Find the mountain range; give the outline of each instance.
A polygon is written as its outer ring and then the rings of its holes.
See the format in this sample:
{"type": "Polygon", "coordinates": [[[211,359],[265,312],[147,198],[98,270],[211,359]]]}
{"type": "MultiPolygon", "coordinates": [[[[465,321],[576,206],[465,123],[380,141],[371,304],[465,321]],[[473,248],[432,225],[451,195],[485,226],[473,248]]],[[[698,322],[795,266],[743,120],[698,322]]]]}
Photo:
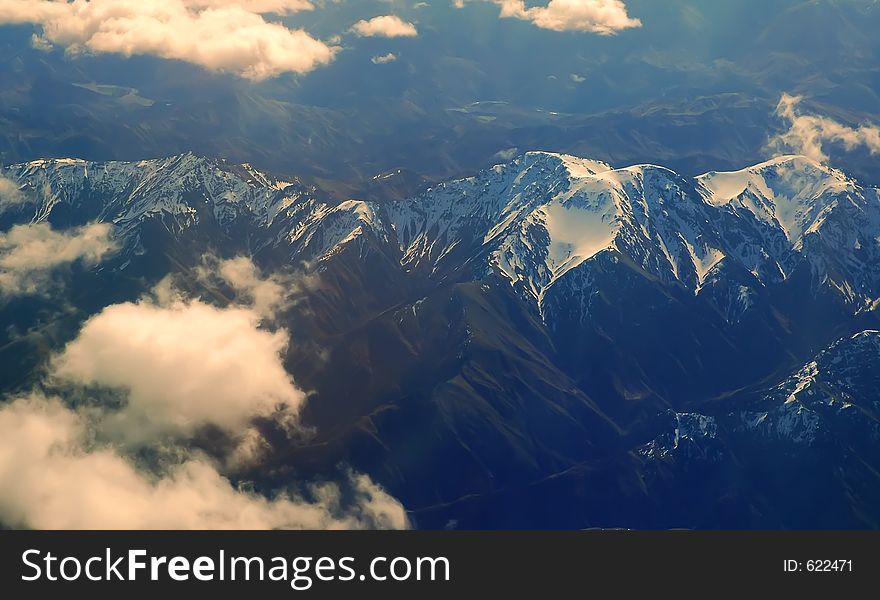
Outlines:
{"type": "MultiPolygon", "coordinates": [[[[346,38],[333,63],[306,75],[286,74],[259,83],[140,53],[67,52],[64,45],[35,44],[43,28],[25,23],[5,24],[0,39],[0,163],[6,165],[46,157],[130,160],[171,155],[188,150],[312,178],[325,187],[339,186],[357,192],[377,174],[402,169],[438,181],[469,174],[528,149],[539,148],[604,159],[616,165],[655,161],[688,176],[710,169],[731,169],[750,164],[785,123],[773,114],[782,93],[803,96],[805,112],[825,115],[852,127],[877,121],[880,45],[876,33],[880,12],[874,0],[741,0],[735,3],[708,3],[697,0],[626,0],[627,11],[643,25],[611,36],[555,32],[515,19],[499,19],[497,2],[468,2],[458,9],[452,2],[396,3],[393,13],[418,26],[418,38],[346,38]],[[375,65],[371,59],[393,52],[395,61],[375,65]]],[[[358,21],[389,13],[388,0],[361,0],[357,2],[322,2],[319,10],[303,11],[277,21],[329,42],[358,21]]],[[[862,180],[877,185],[874,156],[830,146],[825,150],[862,180]]]]}
{"type": "Polygon", "coordinates": [[[781,156],[739,171],[685,176],[655,164],[616,168],[601,161],[548,152],[529,152],[467,178],[439,183],[405,199],[346,200],[294,177],[277,177],[255,168],[189,154],[131,163],[48,158],[4,167],[0,175],[18,184],[17,199],[0,201],[0,232],[19,224],[47,222],[57,231],[101,221],[110,224],[121,250],[100,264],[73,270],[63,301],[48,296],[0,303],[0,391],[12,392],[33,384],[51,352],[70,340],[85,319],[111,303],[138,298],[171,272],[187,282],[192,293],[224,303],[223,290],[207,289],[195,274],[204,256],[250,257],[264,270],[306,282],[280,319],[293,336],[284,364],[299,386],[312,392],[301,418],[316,432],[307,442],[276,438],[265,461],[239,476],[263,489],[280,489],[293,477],[321,475],[342,462],[368,474],[403,502],[416,526],[431,528],[703,527],[707,528],[880,527],[880,395],[880,190],[803,156],[781,156]]]}

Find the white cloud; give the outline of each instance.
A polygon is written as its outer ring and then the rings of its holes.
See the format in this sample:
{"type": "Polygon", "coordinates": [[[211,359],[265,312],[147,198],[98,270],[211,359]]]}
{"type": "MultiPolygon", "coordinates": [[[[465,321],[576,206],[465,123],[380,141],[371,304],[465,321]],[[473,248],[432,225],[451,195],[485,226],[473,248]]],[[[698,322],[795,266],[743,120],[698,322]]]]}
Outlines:
{"type": "Polygon", "coordinates": [[[109,419],[105,429],[133,443],[143,443],[163,435],[191,435],[207,423],[233,434],[245,431],[255,416],[272,416],[280,411],[290,419],[294,418],[307,396],[293,384],[283,365],[282,358],[288,343],[288,332],[260,330],[261,314],[251,307],[237,306],[219,308],[198,300],[173,300],[166,305],[144,300],[110,306],[84,324],[77,338],[66,347],[54,364],[55,376],[74,383],[124,389],[127,393],[127,404],[109,419]]]}
{"type": "Polygon", "coordinates": [[[362,475],[351,475],[347,484],[353,491],[353,500],[343,502],[339,486],[329,484],[312,488],[313,501],[286,495],[270,498],[237,490],[207,459],[192,456],[159,472],[145,472],[115,449],[92,442],[91,423],[84,416],[65,407],[57,400],[34,395],[16,400],[0,408],[0,522],[8,526],[42,529],[154,529],[403,528],[407,526],[406,514],[399,503],[362,475]]]}
{"type": "Polygon", "coordinates": [[[515,147],[505,149],[501,150],[494,154],[492,158],[494,160],[498,160],[506,162],[511,160],[516,157],[519,153],[519,149],[515,147]]]}
{"type": "Polygon", "coordinates": [[[820,162],[828,161],[828,156],[824,149],[826,144],[840,144],[848,151],[864,145],[872,154],[880,153],[880,128],[872,125],[863,125],[855,128],[844,125],[828,117],[801,114],[798,108],[803,99],[802,97],[783,94],[776,108],[776,114],[788,123],[789,129],[771,139],[770,148],[775,151],[789,151],[804,155],[820,162]]]}
{"type": "Polygon", "coordinates": [[[375,56],[370,60],[374,64],[385,64],[390,63],[396,61],[398,57],[392,53],[386,53],[388,54],[375,56]]]}
{"type": "Polygon", "coordinates": [[[362,20],[356,23],[351,29],[356,34],[363,37],[413,37],[419,35],[416,27],[411,23],[405,21],[399,17],[391,15],[379,16],[369,20],[362,20]]]}
{"type": "Polygon", "coordinates": [[[285,281],[277,275],[264,276],[249,257],[241,257],[225,260],[218,260],[214,257],[206,256],[197,271],[197,276],[202,282],[210,284],[210,280],[215,277],[227,285],[259,315],[267,318],[284,308],[288,301],[288,291],[299,288],[301,282],[285,281]]]}
{"type": "MultiPolygon", "coordinates": [[[[514,18],[530,22],[540,28],[556,31],[581,31],[597,33],[603,35],[610,35],[622,30],[641,26],[641,21],[629,16],[626,6],[622,0],[550,0],[546,6],[536,6],[526,7],[525,0],[487,0],[501,6],[500,18],[514,18]]],[[[462,0],[454,0],[453,5],[459,8],[463,6],[462,0]]]]}
{"type": "Polygon", "coordinates": [[[211,70],[229,72],[257,80],[275,76],[285,72],[306,73],[333,60],[338,49],[314,38],[304,30],[290,29],[280,23],[267,21],[261,13],[289,13],[311,8],[311,3],[300,0],[241,0],[237,2],[222,2],[218,0],[75,0],[71,2],[46,0],[0,0],[0,23],[30,23],[42,27],[40,38],[45,43],[61,46],[73,52],[115,53],[125,55],[150,55],[193,63],[211,70]]]}
{"type": "Polygon", "coordinates": [[[47,222],[15,226],[7,232],[0,234],[0,295],[31,295],[43,293],[51,284],[53,271],[63,266],[77,262],[96,264],[117,248],[110,234],[110,225],[98,223],[62,231],[54,231],[47,222]]]}

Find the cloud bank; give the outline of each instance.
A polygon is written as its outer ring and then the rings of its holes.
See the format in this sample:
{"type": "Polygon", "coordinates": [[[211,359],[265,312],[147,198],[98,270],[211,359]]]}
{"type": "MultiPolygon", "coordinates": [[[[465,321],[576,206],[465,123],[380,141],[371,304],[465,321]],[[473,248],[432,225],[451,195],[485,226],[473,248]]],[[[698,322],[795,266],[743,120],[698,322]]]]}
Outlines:
{"type": "Polygon", "coordinates": [[[405,528],[407,517],[399,504],[364,476],[351,475],[348,484],[354,496],[354,502],[343,503],[340,488],[335,485],[312,486],[311,502],[288,494],[270,498],[237,490],[207,459],[192,457],[157,474],[140,470],[128,459],[109,446],[95,446],[91,441],[90,423],[81,415],[67,408],[59,400],[38,396],[17,399],[0,410],[0,521],[10,526],[43,529],[269,529],[292,528],[324,529],[357,528],[405,528]]]}
{"type": "Polygon", "coordinates": [[[362,20],[356,23],[350,30],[361,37],[385,37],[389,38],[400,37],[414,37],[418,35],[418,31],[414,25],[396,16],[390,15],[374,17],[369,20],[362,20]]]}
{"type": "Polygon", "coordinates": [[[204,256],[202,265],[197,269],[196,275],[201,282],[210,286],[214,278],[230,287],[241,303],[245,303],[261,317],[270,318],[280,310],[284,309],[289,302],[288,294],[299,287],[298,282],[284,281],[276,275],[264,276],[249,258],[244,257],[222,260],[209,256],[204,256]]]}
{"type": "Polygon", "coordinates": [[[0,233],[0,295],[35,295],[43,293],[51,286],[54,270],[78,262],[90,265],[96,264],[117,248],[110,235],[111,226],[99,223],[62,231],[54,231],[47,222],[15,226],[5,233],[0,233]]]}
{"type": "Polygon", "coordinates": [[[258,328],[260,314],[251,308],[241,307],[218,308],[198,300],[187,301],[177,300],[165,306],[144,301],[109,306],[85,323],[78,337],[65,348],[54,364],[57,377],[80,384],[125,389],[128,402],[112,419],[113,429],[129,440],[144,442],[162,434],[193,434],[201,425],[210,424],[232,433],[244,430],[255,416],[267,417],[284,409],[295,415],[305,400],[305,394],[294,386],[281,361],[289,339],[285,331],[271,332],[258,328]]]}
{"type": "Polygon", "coordinates": [[[550,0],[546,6],[532,6],[527,8],[525,0],[489,0],[501,7],[500,18],[514,18],[530,22],[540,28],[556,31],[579,31],[596,33],[602,35],[611,35],[626,29],[640,27],[642,23],[637,19],[631,18],[623,1],[619,0],[550,0]]]}
{"type": "Polygon", "coordinates": [[[870,125],[863,125],[859,127],[849,127],[827,117],[802,114],[798,107],[802,101],[802,97],[783,94],[776,108],[776,114],[788,123],[789,129],[771,139],[769,148],[779,152],[786,151],[804,155],[820,162],[825,162],[829,159],[824,147],[828,144],[840,144],[848,151],[864,146],[872,154],[880,153],[880,128],[870,125]]]}
{"type": "Polygon", "coordinates": [[[249,259],[206,260],[196,281],[210,276],[225,282],[237,294],[234,303],[221,308],[197,298],[187,298],[167,279],[141,301],[112,305],[86,321],[76,338],[52,360],[44,388],[68,391],[69,403],[65,404],[57,393],[35,392],[11,399],[0,407],[0,524],[41,529],[144,529],[405,528],[409,524],[403,506],[365,476],[349,472],[333,483],[297,485],[298,493],[282,492],[271,497],[241,490],[224,474],[255,465],[268,447],[253,419],[269,418],[288,431],[303,434],[296,416],[306,397],[285,371],[282,358],[289,339],[285,330],[269,331],[262,326],[285,302],[286,290],[275,277],[265,277],[249,259]],[[234,443],[208,454],[193,449],[197,434],[206,426],[218,428],[234,443]],[[104,389],[117,391],[106,397],[104,389]]]}
{"type": "Polygon", "coordinates": [[[40,0],[0,0],[0,24],[33,24],[42,28],[40,38],[43,42],[63,47],[72,52],[117,53],[125,56],[150,55],[189,62],[216,71],[230,72],[251,79],[260,80],[287,72],[306,73],[333,60],[338,49],[319,40],[302,30],[292,29],[264,18],[265,13],[287,14],[313,8],[312,3],[302,0],[241,0],[234,2],[214,0],[40,0]]]}

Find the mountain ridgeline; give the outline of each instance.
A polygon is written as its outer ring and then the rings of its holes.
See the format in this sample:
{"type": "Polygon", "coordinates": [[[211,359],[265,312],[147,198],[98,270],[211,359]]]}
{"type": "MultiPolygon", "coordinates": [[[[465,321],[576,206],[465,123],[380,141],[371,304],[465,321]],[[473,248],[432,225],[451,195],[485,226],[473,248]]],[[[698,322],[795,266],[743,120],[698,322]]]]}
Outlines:
{"type": "Polygon", "coordinates": [[[9,392],[37,377],[48,354],[69,339],[83,319],[110,303],[138,297],[170,272],[190,282],[193,294],[209,294],[191,274],[205,255],[252,257],[264,270],[308,279],[281,318],[293,337],[285,364],[299,386],[313,392],[302,416],[315,433],[307,442],[276,439],[266,462],[243,476],[266,489],[280,489],[294,476],[317,475],[343,462],[367,473],[402,501],[419,527],[710,527],[880,527],[880,332],[880,193],[841,172],[797,155],[780,157],[737,172],[712,172],[692,179],[653,164],[616,168],[602,162],[543,152],[531,152],[465,179],[439,184],[413,198],[391,202],[339,201],[299,180],[283,181],[250,167],[188,155],[130,163],[52,159],[5,167],[1,174],[20,185],[16,200],[0,203],[0,232],[18,224],[48,221],[56,230],[98,221],[110,223],[122,249],[98,266],[74,272],[64,299],[11,300],[0,306],[2,387],[9,392]]]}

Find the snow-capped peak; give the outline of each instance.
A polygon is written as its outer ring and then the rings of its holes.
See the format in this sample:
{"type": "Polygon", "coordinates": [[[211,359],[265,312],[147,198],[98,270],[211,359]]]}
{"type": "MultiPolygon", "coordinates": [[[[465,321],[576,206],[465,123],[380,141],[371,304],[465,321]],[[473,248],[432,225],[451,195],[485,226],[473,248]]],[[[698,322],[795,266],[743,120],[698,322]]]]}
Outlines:
{"type": "Polygon", "coordinates": [[[280,181],[248,165],[232,165],[220,160],[205,158],[189,152],[167,158],[132,162],[111,161],[103,162],[74,159],[44,159],[7,167],[3,173],[22,183],[23,193],[35,203],[35,219],[45,218],[59,201],[78,206],[88,195],[101,197],[104,201],[101,217],[112,220],[121,226],[137,223],[148,215],[166,213],[185,218],[194,218],[197,207],[192,204],[197,197],[211,205],[218,221],[230,220],[243,209],[268,224],[290,204],[291,197],[302,194],[302,190],[283,191],[293,185],[289,182],[280,181]]]}
{"type": "Polygon", "coordinates": [[[596,160],[578,157],[573,155],[543,151],[533,151],[525,154],[523,158],[525,161],[534,160],[555,160],[560,162],[568,172],[570,177],[575,178],[582,178],[613,169],[608,163],[596,160]]]}
{"type": "Polygon", "coordinates": [[[378,204],[367,202],[331,203],[300,183],[278,180],[248,164],[234,165],[189,154],[130,163],[48,159],[5,168],[3,174],[17,181],[33,201],[35,220],[45,219],[59,201],[80,211],[84,202],[100,202],[94,217],[115,223],[124,231],[137,229],[142,221],[153,216],[172,215],[182,230],[206,217],[206,207],[221,226],[246,220],[253,226],[272,229],[277,242],[310,248],[322,256],[368,232],[377,240],[393,241],[403,268],[433,276],[464,271],[478,278],[495,271],[541,306],[549,288],[562,285],[584,286],[589,277],[568,275],[589,267],[600,257],[614,253],[664,283],[682,285],[694,293],[728,298],[740,311],[749,309],[750,286],[779,284],[806,262],[817,285],[831,285],[850,302],[862,307],[880,298],[880,193],[861,187],[841,172],[800,156],[783,156],[736,172],[711,172],[696,178],[684,177],[662,166],[647,164],[615,168],[604,162],[549,152],[529,152],[467,178],[438,184],[414,199],[378,204]],[[732,276],[737,282],[732,288],[724,282],[732,276]]]}
{"type": "MultiPolygon", "coordinates": [[[[530,152],[466,179],[440,184],[416,199],[390,205],[386,210],[403,254],[403,264],[411,268],[428,267],[431,273],[444,270],[443,263],[484,254],[489,268],[498,271],[540,303],[547,289],[609,248],[619,252],[663,281],[682,283],[698,294],[709,278],[717,285],[720,265],[732,265],[738,273],[749,273],[759,285],[783,281],[806,256],[817,274],[829,271],[829,260],[842,260],[840,254],[830,258],[821,254],[823,244],[842,245],[859,256],[845,261],[849,283],[830,282],[851,299],[880,291],[880,273],[874,273],[866,258],[880,252],[880,201],[874,191],[863,189],[836,170],[801,156],[783,156],[734,173],[714,172],[695,178],[683,177],[662,166],[647,164],[615,169],[608,164],[550,152],[530,152]],[[805,248],[807,234],[826,241],[805,248]]],[[[749,294],[738,287],[732,301],[745,311],[749,294]]]]}
{"type": "Polygon", "coordinates": [[[717,205],[735,204],[744,208],[763,221],[780,228],[791,243],[797,243],[828,204],[829,196],[853,190],[856,186],[842,172],[819,163],[805,156],[790,155],[779,157],[739,171],[729,172],[711,172],[696,178],[708,192],[706,196],[708,202],[717,205]]]}

